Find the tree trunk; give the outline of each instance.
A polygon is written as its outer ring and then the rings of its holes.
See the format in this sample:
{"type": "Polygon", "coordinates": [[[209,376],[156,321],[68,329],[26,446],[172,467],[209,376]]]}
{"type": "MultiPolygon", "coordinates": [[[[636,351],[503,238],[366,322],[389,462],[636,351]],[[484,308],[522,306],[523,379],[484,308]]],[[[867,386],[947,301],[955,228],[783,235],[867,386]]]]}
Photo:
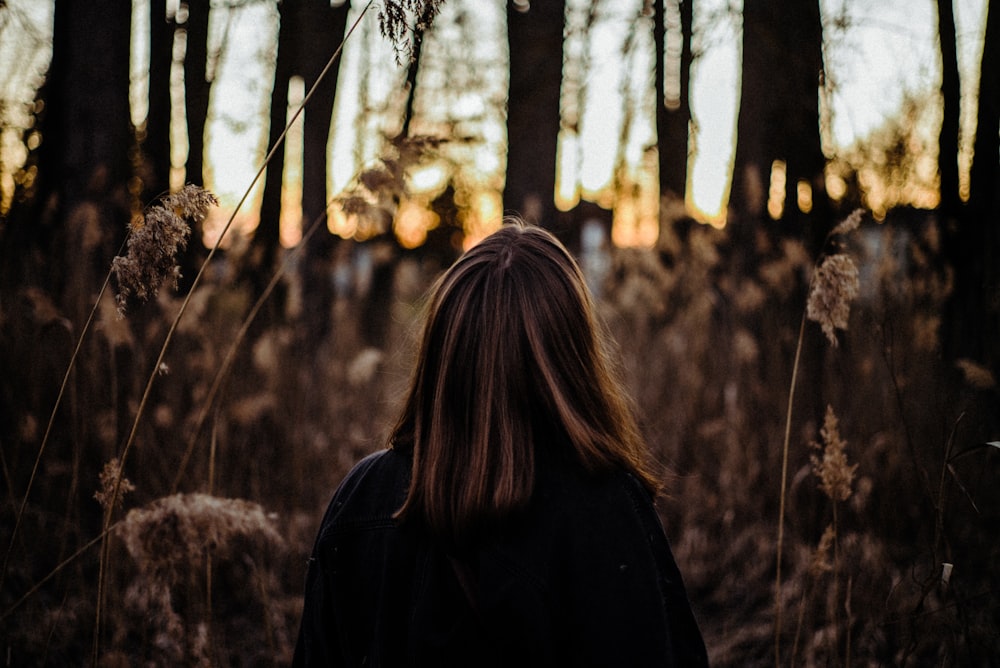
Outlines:
{"type": "MultiPolygon", "coordinates": [[[[183,28],[186,35],[186,45],[184,63],[185,112],[188,138],[188,152],[185,170],[185,183],[204,185],[205,132],[209,103],[210,83],[207,79],[208,34],[210,0],[187,0],[188,16],[183,28]]],[[[187,246],[177,254],[181,275],[178,281],[179,290],[184,293],[189,289],[206,256],[202,225],[194,222],[187,246]]]]}
{"type": "Polygon", "coordinates": [[[557,146],[560,124],[560,95],[563,55],[565,0],[534,0],[527,11],[521,11],[513,0],[509,0],[507,13],[510,62],[510,77],[507,120],[508,142],[506,181],[503,198],[505,212],[518,213],[530,222],[551,228],[555,225],[556,211],[554,202],[557,146]]]}
{"type": "Polygon", "coordinates": [[[955,289],[950,302],[949,321],[952,327],[946,333],[946,349],[952,358],[970,358],[991,368],[995,373],[1000,372],[1000,341],[1000,283],[996,266],[997,247],[1000,242],[1000,162],[997,157],[1000,152],[1000,6],[991,0],[987,10],[987,19],[981,64],[978,109],[978,119],[970,177],[970,198],[949,253],[955,272],[955,289]]]}
{"type": "Polygon", "coordinates": [[[831,222],[824,175],[825,162],[819,130],[819,89],[823,75],[821,22],[818,2],[795,0],[745,0],[743,14],[743,54],[741,104],[737,124],[737,139],[729,213],[735,239],[742,252],[752,247],[758,229],[803,237],[812,251],[816,251],[831,222]],[[786,191],[783,210],[777,217],[778,226],[767,225],[767,208],[772,167],[775,161],[784,161],[786,172],[786,191]],[[808,213],[799,209],[797,189],[801,181],[811,188],[811,209],[808,213]]]}
{"type": "Polygon", "coordinates": [[[952,0],[937,0],[940,46],[942,62],[942,76],[941,91],[943,102],[943,115],[939,138],[938,168],[940,179],[940,211],[945,221],[953,221],[958,214],[960,206],[958,163],[961,95],[957,53],[956,31],[952,0]]]}
{"type": "MultiPolygon", "coordinates": [[[[261,202],[259,221],[252,240],[247,269],[256,297],[260,295],[269,281],[276,262],[276,257],[280,242],[280,221],[285,151],[283,142],[275,151],[267,167],[261,202]]],[[[293,75],[296,58],[296,37],[292,11],[287,0],[278,4],[279,18],[279,31],[277,40],[275,74],[271,97],[269,117],[268,150],[275,146],[285,127],[287,120],[288,96],[289,83],[293,75]]]]}
{"type": "Polygon", "coordinates": [[[404,112],[402,126],[399,136],[404,138],[410,136],[410,125],[413,117],[416,97],[417,78],[426,30],[434,16],[434,5],[430,3],[425,5],[423,13],[417,23],[419,29],[414,33],[412,50],[406,78],[407,96],[404,112]]]}
{"type": "Polygon", "coordinates": [[[776,156],[776,148],[769,145],[770,136],[774,134],[766,125],[773,114],[773,93],[766,94],[770,80],[769,66],[788,56],[779,52],[779,42],[773,33],[775,24],[767,11],[766,0],[746,0],[743,11],[743,40],[741,98],[737,122],[737,136],[729,208],[729,223],[734,231],[734,237],[742,245],[752,242],[755,228],[762,225],[766,211],[767,193],[772,162],[776,156]]]}
{"type": "MultiPolygon", "coordinates": [[[[327,73],[316,89],[306,109],[303,127],[304,140],[303,167],[303,223],[309,225],[318,217],[325,217],[327,208],[327,175],[328,147],[334,101],[337,87],[339,68],[337,63],[327,73]]],[[[298,72],[303,76],[306,92],[314,86],[337,45],[344,39],[349,3],[345,3],[337,8],[330,8],[328,0],[307,0],[301,7],[301,18],[297,38],[302,46],[296,51],[299,59],[298,72]]],[[[310,249],[324,253],[330,248],[330,234],[322,233],[312,237],[310,249]]]]}
{"type": "Polygon", "coordinates": [[[792,11],[795,18],[793,29],[782,33],[785,48],[791,77],[786,110],[791,120],[791,132],[786,134],[786,195],[784,213],[781,219],[784,234],[802,236],[808,248],[815,256],[832,225],[832,214],[825,184],[826,157],[823,153],[819,122],[820,115],[819,90],[825,83],[821,10],[819,1],[787,0],[785,10],[792,11]],[[806,208],[800,208],[798,191],[800,183],[807,185],[811,203],[806,208]]]}
{"type": "MultiPolygon", "coordinates": [[[[14,362],[1,373],[0,396],[8,396],[11,388],[19,395],[12,408],[3,407],[4,423],[31,415],[48,416],[59,390],[59,380],[116,252],[124,238],[129,217],[130,150],[135,146],[128,99],[131,4],[113,0],[56,0],[54,7],[52,59],[37,101],[45,104],[37,125],[42,141],[37,154],[38,177],[35,199],[9,219],[14,247],[2,251],[19,255],[20,297],[4,301],[20,318],[2,327],[4,357],[14,362]]],[[[80,453],[84,447],[92,447],[87,434],[93,427],[82,417],[95,414],[102,401],[75,391],[100,373],[85,354],[75,365],[72,382],[52,430],[40,487],[33,493],[29,516],[50,518],[53,523],[62,515],[87,514],[94,505],[86,485],[76,485],[76,480],[95,479],[103,451],[80,453]]],[[[29,522],[15,551],[31,556],[24,572],[42,574],[52,568],[58,551],[41,546],[29,522]]],[[[34,453],[39,439],[10,434],[3,424],[4,452],[27,448],[34,453]]],[[[19,488],[27,480],[18,464],[16,457],[11,470],[19,488]]]]}
{"type": "Polygon", "coordinates": [[[186,48],[184,62],[185,104],[188,134],[188,156],[186,166],[186,182],[204,185],[204,149],[205,129],[209,105],[210,85],[207,79],[208,33],[210,4],[209,0],[187,0],[188,16],[184,28],[186,32],[186,48]]]}
{"type": "MultiPolygon", "coordinates": [[[[321,219],[321,229],[308,240],[305,247],[303,299],[306,334],[310,342],[318,342],[329,332],[333,290],[329,276],[334,237],[326,228],[327,208],[327,170],[329,138],[340,63],[338,61],[326,74],[315,91],[305,111],[303,130],[304,139],[302,212],[304,225],[309,227],[316,219],[321,219]]],[[[308,0],[300,5],[301,19],[297,38],[301,45],[298,54],[306,91],[310,90],[317,81],[337,45],[344,39],[350,3],[346,2],[338,7],[331,7],[328,0],[308,0]]]]}
{"type": "Polygon", "coordinates": [[[686,195],[689,131],[691,116],[689,95],[690,79],[690,70],[693,58],[691,43],[693,16],[693,0],[670,0],[670,7],[674,10],[676,23],[671,27],[678,32],[681,42],[679,53],[666,53],[668,32],[665,0],[654,0],[654,40],[656,51],[656,119],[659,160],[659,184],[661,198],[684,201],[686,195]],[[669,72],[673,73],[671,90],[667,90],[665,83],[669,72]]]}
{"type": "MultiPolygon", "coordinates": [[[[810,254],[816,256],[831,222],[824,175],[825,163],[820,136],[819,92],[823,74],[821,21],[818,0],[745,0],[743,12],[743,53],[741,103],[737,124],[737,139],[728,221],[733,255],[729,263],[734,272],[755,277],[759,263],[781,256],[780,237],[803,239],[810,254]],[[773,166],[777,160],[784,164],[786,181],[782,211],[767,210],[773,166]],[[799,207],[798,183],[807,183],[811,192],[811,206],[799,207]]],[[[805,282],[795,277],[787,297],[773,296],[758,312],[748,315],[744,324],[759,340],[776,339],[795,342],[806,293],[805,282]]],[[[824,340],[811,334],[805,338],[799,369],[800,377],[809,379],[809,384],[797,393],[796,419],[822,425],[823,411],[824,340]]],[[[763,352],[762,366],[775,369],[794,352],[794,347],[778,346],[763,352]]]]}
{"type": "Polygon", "coordinates": [[[128,149],[132,136],[128,96],[129,79],[130,9],[115,0],[94,0],[84,3],[56,0],[53,30],[53,55],[46,81],[40,93],[46,103],[40,170],[45,171],[46,194],[62,197],[61,205],[68,207],[85,198],[107,196],[125,184],[129,175],[128,149]]]}
{"type": "MultiPolygon", "coordinates": [[[[303,152],[302,216],[303,232],[319,219],[322,227],[307,241],[302,266],[303,294],[303,322],[307,346],[316,344],[328,333],[333,294],[329,274],[334,238],[326,228],[327,206],[327,161],[330,129],[339,70],[339,61],[328,71],[313,94],[303,114],[304,147],[303,152]]],[[[280,17],[275,76],[270,109],[269,149],[275,146],[286,125],[288,104],[288,85],[293,76],[302,76],[307,94],[318,79],[330,57],[345,35],[350,2],[332,8],[327,0],[285,0],[278,5],[280,17]]],[[[285,149],[283,145],[277,148],[268,167],[263,192],[259,224],[255,233],[247,269],[258,293],[268,281],[276,260],[279,244],[281,203],[285,149]]]]}
{"type": "MultiPolygon", "coordinates": [[[[987,19],[981,63],[977,118],[978,122],[974,147],[974,157],[970,172],[970,204],[975,213],[984,214],[997,207],[997,200],[1000,195],[1000,161],[997,156],[1000,152],[1000,5],[993,0],[989,0],[987,12],[987,19]]],[[[997,236],[995,230],[1000,228],[995,222],[981,218],[973,223],[983,241],[994,241],[997,236]]]]}
{"type": "Polygon", "coordinates": [[[149,29],[150,51],[148,107],[142,144],[143,154],[143,189],[140,204],[147,205],[156,197],[168,189],[171,164],[169,130],[171,114],[170,87],[170,73],[173,56],[173,46],[175,26],[172,20],[168,20],[166,14],[166,0],[151,0],[149,29]]]}
{"type": "Polygon", "coordinates": [[[39,95],[46,105],[40,123],[43,141],[39,155],[39,231],[47,237],[40,240],[49,276],[39,281],[55,294],[62,294],[66,311],[80,325],[114,253],[124,235],[128,212],[127,184],[130,174],[129,151],[133,138],[128,96],[129,84],[130,6],[114,0],[93,0],[86,2],[58,0],[55,5],[52,59],[46,81],[39,95]],[[81,213],[81,204],[90,205],[81,213]]]}

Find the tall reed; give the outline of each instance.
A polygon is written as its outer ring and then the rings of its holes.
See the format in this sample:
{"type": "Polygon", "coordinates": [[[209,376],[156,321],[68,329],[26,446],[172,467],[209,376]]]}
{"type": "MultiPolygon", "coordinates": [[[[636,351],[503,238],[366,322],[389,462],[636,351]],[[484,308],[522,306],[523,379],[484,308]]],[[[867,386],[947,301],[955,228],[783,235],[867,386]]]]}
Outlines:
{"type": "Polygon", "coordinates": [[[333,53],[272,147],[220,232],[214,244],[200,267],[167,332],[142,394],[131,429],[120,457],[115,484],[104,516],[103,527],[104,538],[102,544],[95,618],[92,663],[97,666],[99,654],[102,607],[110,545],[107,537],[109,528],[112,523],[115,505],[121,489],[122,472],[137,434],[139,424],[170,343],[197,287],[239,212],[286,137],[291,127],[302,113],[322,81],[327,76],[342,52],[345,44],[370,8],[374,0],[369,0],[336,49],[333,53]]]}
{"type": "MultiPolygon", "coordinates": [[[[835,243],[834,252],[821,256],[818,267],[811,278],[807,305],[800,324],[790,384],[783,441],[776,554],[774,644],[775,667],[781,667],[781,642],[783,607],[781,587],[782,583],[782,555],[784,544],[784,522],[786,502],[788,464],[793,407],[807,319],[819,323],[825,335],[833,347],[837,346],[836,329],[847,329],[851,302],[859,293],[859,277],[857,268],[852,258],[842,251],[842,246],[835,243]]],[[[859,208],[833,228],[824,240],[823,247],[857,229],[863,217],[863,211],[859,208]]]]}

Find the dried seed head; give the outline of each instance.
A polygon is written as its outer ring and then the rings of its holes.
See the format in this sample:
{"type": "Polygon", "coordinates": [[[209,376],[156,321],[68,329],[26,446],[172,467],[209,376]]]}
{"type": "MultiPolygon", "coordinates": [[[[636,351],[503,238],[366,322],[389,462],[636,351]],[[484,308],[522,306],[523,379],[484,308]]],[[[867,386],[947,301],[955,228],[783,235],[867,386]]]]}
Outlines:
{"type": "Polygon", "coordinates": [[[966,383],[973,388],[981,390],[989,390],[995,388],[997,384],[993,373],[987,368],[967,358],[963,358],[956,361],[955,365],[961,372],[966,383]]]}
{"type": "Polygon", "coordinates": [[[831,235],[841,235],[850,233],[859,227],[864,214],[864,210],[860,208],[854,210],[851,214],[831,230],[831,235]]]}
{"type": "Polygon", "coordinates": [[[122,477],[119,484],[118,480],[121,475],[121,466],[118,458],[114,458],[105,464],[103,470],[99,475],[100,487],[94,497],[106,511],[113,498],[115,509],[121,508],[125,494],[135,490],[135,486],[126,478],[122,477]],[[116,485],[118,489],[116,494],[116,485]]]}
{"type": "Polygon", "coordinates": [[[825,572],[829,572],[833,570],[833,565],[830,560],[830,556],[836,533],[833,524],[827,526],[813,555],[810,565],[809,571],[814,578],[825,572]]]}
{"type": "Polygon", "coordinates": [[[811,442],[811,447],[822,452],[821,456],[811,455],[813,472],[820,480],[819,487],[832,501],[845,501],[852,495],[852,484],[858,464],[849,465],[845,451],[846,443],[839,435],[838,421],[831,406],[828,406],[824,420],[824,425],[820,431],[821,443],[811,442]]]}
{"type": "Polygon", "coordinates": [[[236,546],[238,538],[246,538],[265,545],[282,545],[283,541],[262,507],[255,503],[238,499],[226,499],[203,494],[178,494],[158,499],[145,507],[131,510],[124,520],[121,530],[125,545],[141,570],[149,577],[157,578],[172,584],[208,551],[221,558],[227,557],[236,546]]]}
{"type": "Polygon", "coordinates": [[[173,278],[175,286],[180,273],[175,261],[178,250],[186,247],[191,231],[189,221],[199,223],[204,220],[211,206],[218,204],[217,199],[209,192],[193,184],[189,184],[177,192],[166,196],[157,204],[147,209],[142,218],[132,222],[127,243],[127,255],[114,258],[112,268],[117,280],[119,289],[117,297],[119,314],[123,315],[130,297],[145,300],[157,294],[160,286],[168,277],[173,278]]]}
{"type": "Polygon", "coordinates": [[[838,344],[835,329],[847,329],[851,301],[858,295],[860,285],[858,269],[850,256],[842,253],[826,256],[814,275],[807,304],[807,317],[820,324],[824,333],[833,347],[838,344]]]}
{"type": "MultiPolygon", "coordinates": [[[[205,555],[212,555],[216,564],[253,561],[259,552],[282,547],[283,540],[274,527],[274,521],[258,504],[242,500],[220,498],[202,494],[178,494],[156,500],[144,507],[131,510],[120,524],[118,531],[137,568],[135,578],[126,591],[124,604],[138,630],[148,635],[152,660],[148,665],[212,666],[213,662],[206,617],[197,619],[200,606],[191,605],[191,585],[205,566],[205,555]]],[[[257,591],[263,605],[274,592],[267,567],[258,571],[255,565],[255,581],[247,582],[251,595],[257,591]]]]}

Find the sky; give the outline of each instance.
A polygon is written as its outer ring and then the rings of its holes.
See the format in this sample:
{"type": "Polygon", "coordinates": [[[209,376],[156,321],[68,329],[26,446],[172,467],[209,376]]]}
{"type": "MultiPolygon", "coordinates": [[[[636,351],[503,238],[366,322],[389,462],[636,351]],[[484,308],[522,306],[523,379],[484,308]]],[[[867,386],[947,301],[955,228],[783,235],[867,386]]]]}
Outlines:
{"type": "MultiPolygon", "coordinates": [[[[906,94],[936,95],[940,77],[935,0],[823,0],[826,73],[831,82],[829,150],[844,148],[895,116],[906,94]]],[[[643,148],[655,140],[651,114],[651,38],[640,34],[628,59],[622,56],[628,28],[643,0],[605,0],[588,41],[567,45],[589,61],[578,133],[564,132],[561,138],[560,203],[568,207],[578,197],[606,199],[620,137],[626,136],[625,153],[637,181],[649,178],[649,165],[642,162],[643,148]],[[633,105],[630,126],[623,132],[623,96],[633,105]]],[[[212,170],[205,180],[227,205],[234,205],[251,184],[266,150],[266,112],[273,73],[273,42],[277,29],[277,13],[272,2],[252,2],[240,10],[212,11],[213,86],[207,160],[212,170]]],[[[696,125],[689,168],[688,206],[702,219],[720,222],[728,187],[738,107],[739,19],[728,0],[700,0],[695,3],[695,48],[700,54],[692,70],[692,110],[696,125]]],[[[380,151],[376,130],[390,127],[399,108],[401,75],[389,46],[377,33],[375,11],[370,11],[346,45],[341,66],[341,91],[355,90],[361,77],[367,78],[367,104],[388,109],[387,114],[360,115],[353,95],[338,95],[331,152],[331,193],[346,187],[363,164],[370,163],[380,151]],[[376,65],[363,68],[366,54],[376,65]]],[[[9,0],[0,13],[0,92],[5,100],[29,99],[50,57],[52,3],[36,0],[9,0]]],[[[441,18],[438,51],[476,58],[486,66],[504,59],[503,0],[448,0],[441,18]],[[456,15],[471,11],[474,21],[456,22],[456,15]],[[462,40],[475,42],[476,49],[454,49],[462,40]]],[[[485,109],[502,94],[506,81],[491,70],[480,77],[479,91],[448,100],[448,114],[470,123],[478,117],[481,138],[469,177],[496,191],[503,171],[503,119],[485,109]]],[[[955,0],[963,99],[963,131],[971,138],[986,0],[955,0]]],[[[146,44],[139,38],[133,46],[133,116],[138,123],[144,116],[146,44]]],[[[23,160],[23,150],[10,132],[4,135],[4,192],[10,188],[10,166],[23,160]]],[[[146,0],[134,0],[136,28],[145,24],[146,0]]],[[[649,243],[649,233],[633,229],[624,242],[649,243]]],[[[6,104],[7,126],[17,126],[19,110],[6,104]]],[[[586,0],[568,0],[569,13],[585,11],[586,0]]],[[[292,132],[288,152],[294,158],[302,139],[292,132]]],[[[361,3],[355,2],[350,21],[360,16],[361,3]]],[[[183,165],[183,147],[172,159],[183,165]]],[[[183,123],[177,123],[178,138],[183,137],[183,123]]]]}

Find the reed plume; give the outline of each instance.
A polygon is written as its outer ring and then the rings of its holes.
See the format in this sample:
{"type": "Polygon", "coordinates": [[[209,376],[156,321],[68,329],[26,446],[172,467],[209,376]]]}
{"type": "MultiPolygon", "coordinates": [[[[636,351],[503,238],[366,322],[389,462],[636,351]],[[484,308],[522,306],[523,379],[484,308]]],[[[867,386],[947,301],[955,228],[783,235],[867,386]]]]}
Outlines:
{"type": "Polygon", "coordinates": [[[119,315],[123,316],[131,297],[144,301],[157,294],[160,287],[168,278],[173,280],[175,288],[181,273],[176,258],[178,251],[186,248],[191,232],[189,221],[201,224],[211,207],[219,203],[212,193],[196,185],[189,184],[177,192],[166,195],[156,204],[148,208],[143,215],[132,222],[125,255],[115,257],[112,264],[112,271],[118,283],[117,299],[119,315]]]}
{"type": "Polygon", "coordinates": [[[812,283],[807,304],[807,318],[820,324],[824,333],[831,344],[836,347],[838,343],[836,329],[847,330],[851,301],[858,295],[860,284],[858,270],[852,258],[844,253],[837,253],[826,256],[817,270],[812,283]]]}
{"type": "Polygon", "coordinates": [[[821,440],[810,444],[812,448],[821,453],[811,455],[812,470],[819,480],[819,487],[833,502],[844,501],[850,498],[857,464],[849,465],[845,451],[846,443],[839,434],[838,420],[831,406],[828,405],[824,419],[824,424],[820,431],[821,440]]]}

